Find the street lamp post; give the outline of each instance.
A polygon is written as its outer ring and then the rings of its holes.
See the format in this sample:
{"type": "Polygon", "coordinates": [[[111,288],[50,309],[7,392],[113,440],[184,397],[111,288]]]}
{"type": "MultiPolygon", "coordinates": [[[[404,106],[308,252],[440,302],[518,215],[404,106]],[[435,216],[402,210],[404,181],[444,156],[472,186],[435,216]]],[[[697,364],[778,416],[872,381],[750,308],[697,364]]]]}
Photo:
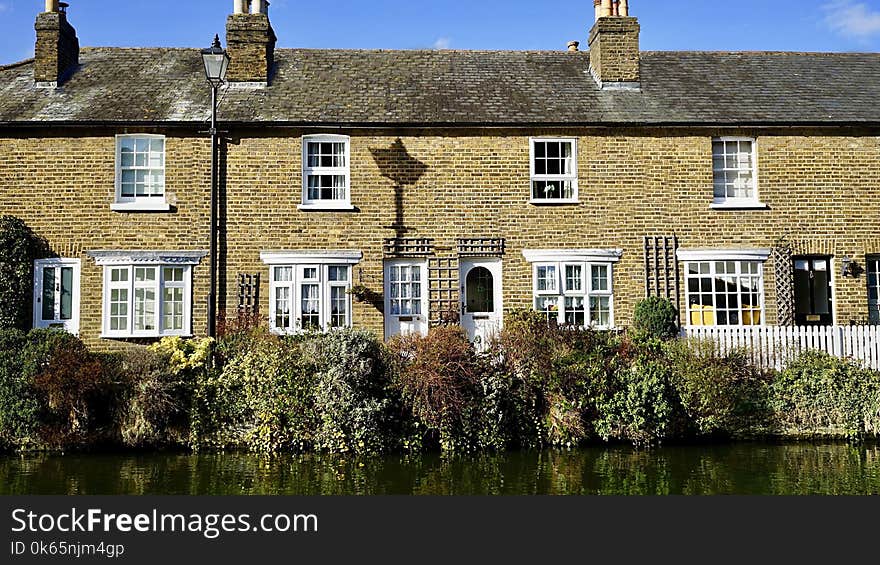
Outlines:
{"type": "Polygon", "coordinates": [[[210,226],[210,293],[208,299],[208,337],[216,338],[217,269],[218,265],[217,253],[218,243],[218,159],[219,155],[217,121],[217,99],[218,89],[224,84],[229,64],[229,56],[221,46],[219,36],[215,35],[212,46],[201,51],[207,80],[212,89],[210,134],[212,151],[211,162],[210,226]]]}

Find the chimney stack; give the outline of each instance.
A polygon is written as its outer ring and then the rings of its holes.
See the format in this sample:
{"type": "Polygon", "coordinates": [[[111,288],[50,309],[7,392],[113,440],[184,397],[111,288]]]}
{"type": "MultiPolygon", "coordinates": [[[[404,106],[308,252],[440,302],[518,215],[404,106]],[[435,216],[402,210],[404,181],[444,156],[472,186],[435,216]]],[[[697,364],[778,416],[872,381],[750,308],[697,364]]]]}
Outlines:
{"type": "Polygon", "coordinates": [[[590,70],[602,90],[640,90],[640,53],[639,40],[640,28],[637,18],[629,17],[628,0],[594,0],[596,20],[589,37],[590,70]]]}
{"type": "Polygon", "coordinates": [[[74,28],[68,23],[66,10],[69,4],[56,0],[45,0],[45,12],[38,14],[35,24],[36,36],[34,71],[34,79],[37,86],[55,88],[59,85],[75,70],[79,63],[79,42],[74,28]]]}
{"type": "Polygon", "coordinates": [[[234,0],[233,13],[227,18],[227,32],[226,36],[227,50],[230,60],[227,78],[230,84],[256,87],[267,86],[270,80],[274,63],[274,52],[277,39],[268,17],[269,2],[265,0],[234,0]]]}

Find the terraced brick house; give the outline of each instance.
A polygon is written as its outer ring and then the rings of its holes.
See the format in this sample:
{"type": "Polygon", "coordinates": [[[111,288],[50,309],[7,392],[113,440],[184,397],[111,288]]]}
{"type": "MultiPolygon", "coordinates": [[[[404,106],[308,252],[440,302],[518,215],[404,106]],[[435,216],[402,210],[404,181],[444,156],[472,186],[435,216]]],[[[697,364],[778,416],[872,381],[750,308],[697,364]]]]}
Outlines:
{"type": "MultiPolygon", "coordinates": [[[[683,326],[791,326],[880,322],[880,137],[880,57],[876,54],[745,52],[641,52],[638,25],[626,2],[597,1],[585,51],[575,41],[558,51],[383,51],[277,49],[267,1],[235,0],[227,22],[228,80],[220,92],[220,119],[217,273],[219,316],[256,315],[281,334],[356,326],[387,336],[459,321],[476,340],[495,333],[511,310],[533,308],[562,323],[601,328],[627,327],[639,299],[659,294],[679,304],[683,326]]],[[[33,324],[67,328],[98,348],[174,335],[204,335],[209,325],[211,142],[205,132],[212,107],[199,49],[81,48],[64,6],[50,0],[36,19],[36,58],[0,68],[0,214],[17,215],[49,243],[53,255],[34,263],[33,324]]]]}

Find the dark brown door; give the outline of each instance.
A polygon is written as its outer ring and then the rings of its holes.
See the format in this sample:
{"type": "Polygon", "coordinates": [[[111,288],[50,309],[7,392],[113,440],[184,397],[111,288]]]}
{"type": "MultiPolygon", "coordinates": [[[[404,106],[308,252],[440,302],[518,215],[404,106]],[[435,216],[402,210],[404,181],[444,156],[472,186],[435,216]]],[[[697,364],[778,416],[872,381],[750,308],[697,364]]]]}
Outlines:
{"type": "Polygon", "coordinates": [[[794,257],[795,304],[796,308],[796,324],[807,326],[829,326],[833,324],[832,307],[831,276],[831,257],[794,257]]]}

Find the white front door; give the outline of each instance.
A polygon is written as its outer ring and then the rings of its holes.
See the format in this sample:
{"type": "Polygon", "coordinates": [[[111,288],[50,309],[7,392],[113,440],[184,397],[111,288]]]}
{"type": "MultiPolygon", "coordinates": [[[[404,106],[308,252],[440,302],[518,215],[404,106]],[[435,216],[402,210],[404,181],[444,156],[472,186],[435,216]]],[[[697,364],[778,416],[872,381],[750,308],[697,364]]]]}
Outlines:
{"type": "Polygon", "coordinates": [[[386,263],[384,276],[385,282],[385,334],[386,340],[397,335],[416,334],[427,335],[429,324],[428,299],[428,279],[427,264],[423,261],[394,260],[386,263]]]}
{"type": "Polygon", "coordinates": [[[68,259],[48,259],[35,261],[34,280],[34,293],[33,324],[34,328],[58,328],[73,334],[78,334],[79,328],[79,305],[80,261],[68,259]]]}
{"type": "Polygon", "coordinates": [[[501,330],[503,321],[502,286],[502,264],[500,259],[473,259],[461,261],[460,279],[461,283],[462,314],[461,321],[471,340],[480,345],[485,345],[501,330]]]}

